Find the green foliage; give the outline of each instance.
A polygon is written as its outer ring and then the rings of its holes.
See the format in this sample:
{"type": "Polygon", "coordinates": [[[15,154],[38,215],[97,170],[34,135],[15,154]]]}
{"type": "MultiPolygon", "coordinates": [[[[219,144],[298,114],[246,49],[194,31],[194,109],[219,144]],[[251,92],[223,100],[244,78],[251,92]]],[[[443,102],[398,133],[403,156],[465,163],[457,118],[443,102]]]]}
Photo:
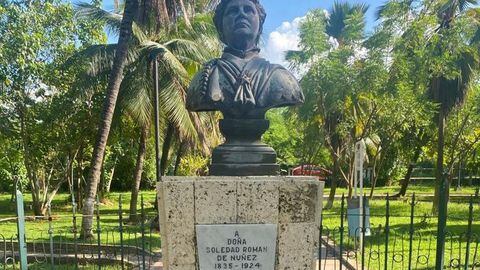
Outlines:
{"type": "Polygon", "coordinates": [[[178,170],[177,175],[182,176],[198,176],[205,175],[208,170],[209,159],[199,154],[193,153],[192,153],[183,157],[180,163],[178,170]]]}
{"type": "Polygon", "coordinates": [[[68,90],[76,87],[72,83],[80,67],[66,69],[63,65],[65,60],[82,47],[101,41],[105,41],[102,26],[95,23],[75,18],[72,5],[61,1],[51,1],[35,0],[33,1],[0,1],[0,97],[2,125],[0,131],[0,145],[12,145],[11,149],[3,149],[10,158],[6,167],[2,167],[3,171],[21,180],[28,179],[28,185],[34,195],[34,208],[36,215],[45,210],[45,205],[56,190],[71,177],[66,177],[80,148],[86,148],[85,142],[91,136],[88,132],[89,119],[85,117],[94,107],[87,108],[82,104],[77,103],[68,90]]]}
{"type": "Polygon", "coordinates": [[[268,112],[266,117],[270,122],[270,129],[263,135],[262,140],[267,144],[277,150],[277,157],[278,163],[284,165],[295,166],[301,162],[301,157],[298,150],[301,142],[301,135],[296,127],[296,123],[285,117],[285,109],[276,109],[268,112]]]}

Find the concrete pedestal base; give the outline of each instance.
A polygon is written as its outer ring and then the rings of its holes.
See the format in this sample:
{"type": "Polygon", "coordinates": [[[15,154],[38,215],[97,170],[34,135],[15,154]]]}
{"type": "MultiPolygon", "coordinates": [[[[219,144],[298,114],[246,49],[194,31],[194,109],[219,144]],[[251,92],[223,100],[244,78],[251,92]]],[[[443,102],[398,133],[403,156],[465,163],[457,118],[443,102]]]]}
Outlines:
{"type": "Polygon", "coordinates": [[[324,183],[320,182],[314,177],[287,177],[277,176],[265,177],[261,176],[253,177],[231,177],[227,176],[217,177],[166,177],[157,184],[164,270],[198,270],[198,264],[196,244],[195,225],[222,224],[278,224],[276,261],[275,270],[309,270],[316,269],[316,254],[318,250],[318,243],[324,183]]]}

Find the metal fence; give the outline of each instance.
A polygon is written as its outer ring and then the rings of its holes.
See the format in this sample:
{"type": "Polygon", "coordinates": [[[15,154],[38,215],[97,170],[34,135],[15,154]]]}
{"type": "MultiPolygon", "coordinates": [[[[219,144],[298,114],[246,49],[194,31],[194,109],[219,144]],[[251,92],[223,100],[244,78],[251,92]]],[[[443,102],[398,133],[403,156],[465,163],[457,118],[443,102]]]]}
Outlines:
{"type": "MultiPolygon", "coordinates": [[[[464,203],[456,203],[467,209],[464,215],[457,216],[452,212],[447,218],[446,209],[441,208],[438,216],[427,215],[418,211],[418,198],[414,195],[406,201],[409,211],[399,213],[387,195],[383,210],[372,206],[365,200],[359,213],[352,210],[349,199],[343,196],[334,210],[324,211],[321,222],[319,240],[321,244],[318,253],[318,269],[324,270],[363,269],[378,270],[415,269],[454,269],[473,270],[480,269],[480,215],[478,210],[480,206],[478,197],[470,197],[464,203]]],[[[161,248],[160,235],[156,228],[155,212],[148,213],[145,209],[142,195],[139,222],[133,225],[127,224],[122,207],[122,199],[120,194],[117,210],[101,210],[98,201],[95,213],[95,238],[85,239],[80,238],[77,210],[74,203],[71,208],[71,215],[55,215],[49,210],[44,225],[36,227],[36,222],[27,222],[27,232],[21,213],[11,221],[17,224],[19,229],[15,235],[3,235],[0,230],[0,269],[23,269],[22,257],[27,260],[29,269],[154,269],[154,264],[161,260],[161,248]]],[[[16,203],[23,209],[21,194],[16,203]]],[[[442,200],[440,205],[447,202],[442,200]]]]}
{"type": "MultiPolygon", "coordinates": [[[[408,203],[409,212],[405,212],[392,214],[392,200],[386,195],[384,209],[375,208],[376,212],[368,208],[368,200],[364,200],[362,215],[350,210],[350,200],[343,195],[339,209],[325,212],[322,217],[320,236],[321,247],[318,252],[319,262],[319,269],[330,269],[334,270],[351,269],[391,270],[402,269],[454,269],[473,270],[480,269],[480,212],[479,195],[466,197],[466,201],[453,204],[450,207],[468,206],[467,213],[462,215],[453,212],[447,215],[447,201],[444,195],[440,200],[439,215],[420,213],[417,208],[419,202],[414,194],[407,201],[395,203],[408,203]],[[375,224],[370,225],[370,219],[375,219],[375,224]]],[[[443,186],[440,194],[446,194],[446,186],[443,186]]],[[[433,206],[432,202],[421,202],[433,206]]]]}
{"type": "Polygon", "coordinates": [[[19,231],[14,235],[6,235],[0,230],[0,269],[28,269],[44,269],[153,269],[154,263],[161,260],[159,232],[156,230],[155,213],[145,211],[143,196],[141,196],[141,203],[138,220],[135,224],[130,224],[124,216],[124,212],[122,208],[122,198],[120,194],[117,210],[100,211],[100,205],[97,201],[94,217],[95,228],[93,230],[94,238],[83,238],[80,233],[80,226],[79,221],[81,216],[77,214],[76,203],[71,204],[72,215],[53,215],[50,206],[46,217],[31,217],[22,215],[23,201],[21,193],[17,193],[18,217],[11,219],[4,219],[3,223],[12,222],[16,223],[19,231]],[[29,221],[39,218],[43,223],[29,221]],[[25,225],[29,225],[27,231],[25,225]]]}

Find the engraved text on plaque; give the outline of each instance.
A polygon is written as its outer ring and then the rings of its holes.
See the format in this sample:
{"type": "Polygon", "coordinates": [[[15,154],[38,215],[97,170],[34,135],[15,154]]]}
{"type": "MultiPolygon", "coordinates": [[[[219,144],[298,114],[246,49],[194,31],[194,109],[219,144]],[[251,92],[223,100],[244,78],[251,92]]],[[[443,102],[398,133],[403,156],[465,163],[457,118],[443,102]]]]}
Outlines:
{"type": "Polygon", "coordinates": [[[197,246],[200,270],[230,269],[235,270],[251,269],[260,270],[274,270],[276,247],[277,229],[277,225],[271,224],[234,224],[230,225],[196,225],[197,241],[197,246]]]}

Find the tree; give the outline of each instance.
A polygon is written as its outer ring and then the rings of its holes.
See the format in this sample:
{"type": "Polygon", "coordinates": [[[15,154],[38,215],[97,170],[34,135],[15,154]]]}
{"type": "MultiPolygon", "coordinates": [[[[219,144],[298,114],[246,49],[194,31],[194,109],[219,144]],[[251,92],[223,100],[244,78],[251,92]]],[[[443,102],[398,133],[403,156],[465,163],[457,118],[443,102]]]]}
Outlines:
{"type": "MultiPolygon", "coordinates": [[[[444,170],[444,162],[445,128],[448,115],[454,108],[462,104],[473,77],[473,70],[478,69],[478,45],[475,40],[478,32],[478,11],[468,8],[477,1],[463,0],[451,0],[451,1],[420,3],[416,1],[392,1],[380,8],[378,14],[382,19],[382,27],[383,33],[377,37],[390,40],[394,59],[392,69],[397,75],[392,76],[390,81],[403,88],[410,88],[419,95],[424,94],[434,103],[439,105],[434,116],[437,129],[437,157],[436,172],[437,184],[435,201],[438,202],[438,190],[444,170]],[[402,29],[398,25],[404,25],[409,26],[402,29]]],[[[421,132],[416,132],[417,136],[416,150],[413,156],[414,162],[418,157],[421,149],[433,136],[424,133],[426,129],[417,125],[421,132]]],[[[400,195],[405,193],[413,167],[409,166],[405,180],[402,184],[400,195]]],[[[437,203],[433,203],[435,208],[437,203]]]]}
{"type": "Polygon", "coordinates": [[[325,144],[329,150],[333,166],[332,184],[329,199],[326,207],[331,207],[335,194],[337,186],[342,178],[351,188],[352,166],[353,153],[351,150],[354,143],[363,134],[357,134],[354,126],[346,122],[348,112],[360,122],[356,122],[366,131],[370,125],[368,119],[373,112],[374,106],[364,110],[360,108],[363,99],[358,93],[367,90],[360,87],[358,78],[363,77],[364,67],[376,68],[380,66],[367,61],[355,52],[362,50],[365,20],[366,5],[335,2],[327,18],[322,10],[316,10],[308,14],[300,29],[300,43],[301,51],[292,51],[287,53],[287,58],[295,66],[307,65],[308,71],[301,81],[306,97],[306,104],[298,110],[299,118],[309,123],[309,130],[322,130],[325,140],[325,144]],[[334,41],[329,43],[329,38],[334,41]]]}
{"type": "Polygon", "coordinates": [[[439,8],[439,27],[436,33],[438,39],[432,42],[433,57],[443,58],[442,64],[447,64],[450,70],[441,68],[432,71],[432,77],[429,86],[428,93],[434,102],[439,104],[437,119],[438,131],[436,173],[437,184],[436,186],[433,209],[436,213],[438,205],[444,170],[444,161],[445,131],[447,118],[449,114],[456,106],[460,106],[464,101],[467,93],[474,78],[472,71],[479,68],[479,57],[478,50],[480,45],[475,36],[468,38],[466,43],[464,35],[466,30],[473,25],[474,27],[474,34],[480,32],[480,27],[478,17],[476,11],[472,14],[467,12],[469,5],[478,3],[476,0],[450,0],[439,8]],[[470,25],[464,25],[462,28],[462,20],[468,20],[470,25]],[[444,55],[452,54],[455,56],[449,59],[444,55]],[[451,44],[455,44],[456,49],[452,50],[451,44]]]}
{"type": "Polygon", "coordinates": [[[52,130],[51,124],[63,126],[61,119],[52,116],[49,111],[60,105],[64,92],[71,87],[69,77],[74,72],[62,68],[62,62],[83,46],[89,45],[103,38],[101,27],[97,24],[75,19],[72,5],[59,1],[0,1],[0,66],[0,78],[2,110],[1,116],[6,116],[4,124],[10,131],[2,134],[18,144],[33,200],[33,211],[36,216],[44,215],[48,205],[62,185],[65,178],[65,172],[71,164],[71,160],[67,161],[65,157],[68,156],[64,138],[59,130],[52,130]]]}
{"type": "Polygon", "coordinates": [[[126,64],[129,44],[132,33],[132,24],[138,8],[138,4],[137,0],[126,0],[125,9],[120,28],[119,39],[117,44],[115,57],[107,88],[105,101],[93,154],[92,158],[91,167],[87,183],[86,195],[84,203],[82,225],[82,235],[87,238],[93,236],[92,232],[92,228],[94,207],[98,184],[99,183],[105,149],[110,131],[111,124],[119,90],[122,81],[123,73],[126,64]]]}
{"type": "MultiPolygon", "coordinates": [[[[202,149],[207,149],[205,138],[206,131],[202,122],[201,114],[190,113],[185,109],[184,98],[189,79],[206,59],[212,44],[216,44],[213,40],[213,27],[208,18],[199,17],[185,25],[179,24],[176,29],[167,29],[157,33],[148,28],[149,24],[138,25],[134,23],[130,49],[125,71],[125,79],[121,85],[119,98],[122,111],[137,123],[141,132],[131,197],[130,216],[132,221],[136,220],[137,200],[146,152],[146,143],[151,123],[153,107],[152,88],[152,60],[158,57],[159,65],[161,93],[160,100],[161,111],[164,115],[167,128],[163,142],[162,166],[166,165],[173,135],[186,142],[190,141],[192,145],[200,144],[202,149]]],[[[83,52],[91,61],[93,74],[104,72],[111,68],[109,62],[116,50],[109,45],[91,47],[83,52]]],[[[78,12],[93,19],[97,19],[106,22],[112,30],[116,31],[120,16],[83,4],[79,8],[78,12]]]]}

